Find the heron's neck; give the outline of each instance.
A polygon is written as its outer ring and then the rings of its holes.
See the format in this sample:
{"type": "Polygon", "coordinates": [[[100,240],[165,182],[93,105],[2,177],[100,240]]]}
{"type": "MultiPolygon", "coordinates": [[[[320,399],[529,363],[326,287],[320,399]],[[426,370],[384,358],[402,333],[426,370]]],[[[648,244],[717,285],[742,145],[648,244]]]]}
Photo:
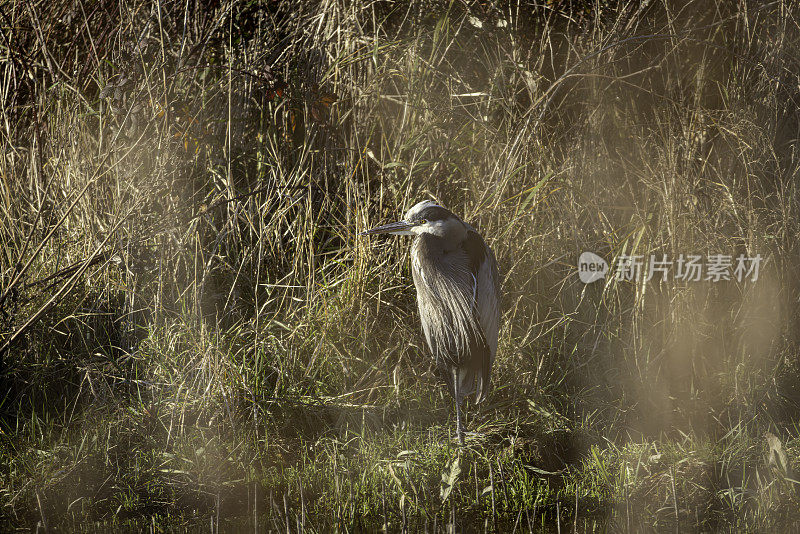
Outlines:
{"type": "Polygon", "coordinates": [[[424,251],[428,254],[437,255],[450,252],[461,246],[463,241],[466,236],[466,232],[463,233],[463,237],[457,233],[455,236],[441,236],[433,232],[422,232],[414,240],[414,246],[420,251],[424,251]]]}

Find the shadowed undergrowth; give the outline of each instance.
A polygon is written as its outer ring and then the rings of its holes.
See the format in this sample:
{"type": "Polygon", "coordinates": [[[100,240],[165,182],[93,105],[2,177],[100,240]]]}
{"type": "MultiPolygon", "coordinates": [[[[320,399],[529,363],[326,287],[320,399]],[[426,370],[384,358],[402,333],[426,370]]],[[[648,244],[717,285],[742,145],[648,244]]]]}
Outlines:
{"type": "Polygon", "coordinates": [[[798,388],[799,267],[798,120],[800,41],[797,6],[788,2],[499,3],[277,2],[7,2],[0,4],[3,156],[0,160],[0,524],[5,528],[43,527],[63,530],[257,528],[282,531],[425,530],[658,530],[771,531],[797,528],[798,388]],[[480,406],[467,406],[466,427],[478,433],[462,451],[454,445],[452,403],[438,382],[419,328],[405,240],[355,237],[363,228],[397,217],[416,201],[433,197],[478,228],[496,252],[503,279],[503,320],[491,396],[480,406]],[[596,252],[614,268],[624,256],[730,255],[763,258],[757,278],[685,281],[668,278],[580,282],[575,264],[582,251],[596,252]]]}

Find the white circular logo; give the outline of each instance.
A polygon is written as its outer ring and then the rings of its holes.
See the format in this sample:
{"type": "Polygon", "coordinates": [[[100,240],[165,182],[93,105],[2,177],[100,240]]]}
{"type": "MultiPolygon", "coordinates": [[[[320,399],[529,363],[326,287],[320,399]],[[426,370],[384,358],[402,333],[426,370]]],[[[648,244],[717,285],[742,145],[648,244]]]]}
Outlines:
{"type": "Polygon", "coordinates": [[[578,272],[580,280],[584,283],[588,284],[604,278],[609,269],[608,263],[601,257],[591,252],[583,252],[580,256],[578,262],[578,272]]]}

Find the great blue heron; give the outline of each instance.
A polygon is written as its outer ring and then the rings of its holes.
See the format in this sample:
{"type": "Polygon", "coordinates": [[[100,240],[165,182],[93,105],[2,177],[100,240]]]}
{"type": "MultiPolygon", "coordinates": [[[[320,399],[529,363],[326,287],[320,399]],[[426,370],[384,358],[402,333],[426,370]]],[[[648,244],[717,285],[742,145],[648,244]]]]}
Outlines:
{"type": "Polygon", "coordinates": [[[412,207],[402,220],[373,228],[359,234],[364,235],[384,233],[415,236],[411,249],[412,270],[421,321],[426,340],[441,374],[456,405],[456,427],[459,443],[465,443],[461,419],[461,404],[464,398],[474,393],[476,402],[481,402],[488,394],[490,387],[490,371],[496,354],[498,341],[500,284],[495,256],[476,230],[453,213],[432,201],[423,201],[412,207]]]}

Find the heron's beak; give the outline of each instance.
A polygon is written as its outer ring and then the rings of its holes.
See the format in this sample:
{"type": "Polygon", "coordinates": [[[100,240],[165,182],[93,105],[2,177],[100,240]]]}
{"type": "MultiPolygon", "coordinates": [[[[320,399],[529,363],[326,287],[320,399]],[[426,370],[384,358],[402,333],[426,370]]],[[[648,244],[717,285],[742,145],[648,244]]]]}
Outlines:
{"type": "Polygon", "coordinates": [[[405,221],[398,221],[396,222],[390,223],[373,228],[360,233],[359,235],[385,234],[387,233],[395,235],[413,235],[413,233],[409,230],[416,225],[405,221]]]}

